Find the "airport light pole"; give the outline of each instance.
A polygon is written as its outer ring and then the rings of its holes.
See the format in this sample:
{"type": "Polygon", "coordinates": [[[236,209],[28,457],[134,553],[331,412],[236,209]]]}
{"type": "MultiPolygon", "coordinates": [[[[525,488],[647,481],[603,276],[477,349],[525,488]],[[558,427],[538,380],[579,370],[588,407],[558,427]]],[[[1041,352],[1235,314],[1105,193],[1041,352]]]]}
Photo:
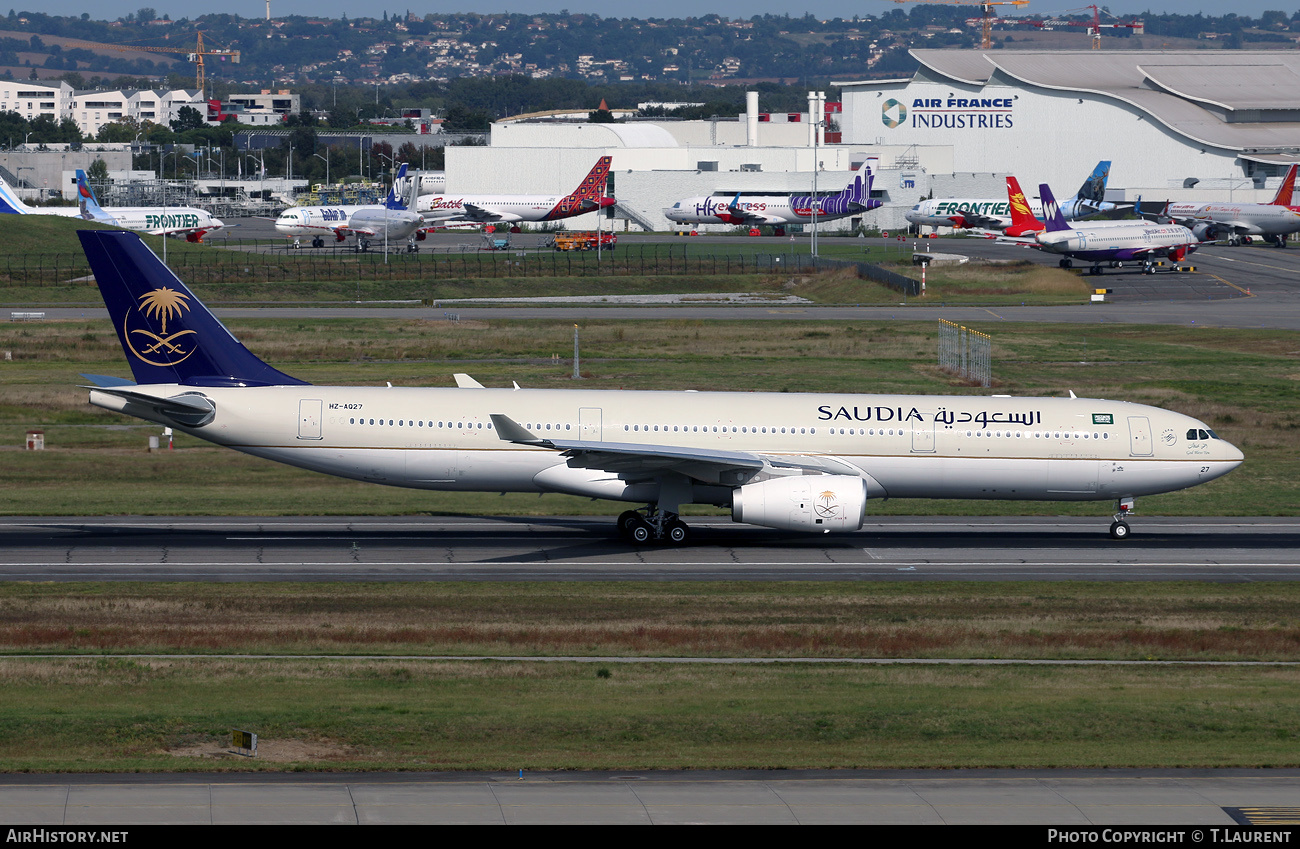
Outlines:
{"type": "Polygon", "coordinates": [[[327,190],[330,185],[330,162],[328,158],[317,153],[313,153],[312,156],[323,159],[326,163],[327,169],[327,175],[326,182],[327,190]]]}

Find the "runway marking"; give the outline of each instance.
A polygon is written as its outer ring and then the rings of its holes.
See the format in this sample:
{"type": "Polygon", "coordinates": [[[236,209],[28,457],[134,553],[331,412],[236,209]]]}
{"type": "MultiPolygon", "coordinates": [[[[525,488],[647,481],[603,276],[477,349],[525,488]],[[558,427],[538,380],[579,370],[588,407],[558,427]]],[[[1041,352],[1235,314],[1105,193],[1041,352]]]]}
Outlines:
{"type": "Polygon", "coordinates": [[[1225,262],[1246,264],[1278,271],[1291,273],[1295,271],[1295,268],[1282,267],[1246,260],[1217,255],[1213,255],[1213,259],[1218,259],[1225,262]]]}
{"type": "Polygon", "coordinates": [[[1205,276],[1209,276],[1223,284],[1232,288],[1249,297],[1256,297],[1249,290],[1244,289],[1240,286],[1214,274],[1205,272],[1205,276]]]}
{"type": "Polygon", "coordinates": [[[814,664],[992,666],[1024,665],[1047,666],[1195,666],[1244,667],[1283,667],[1300,666],[1300,661],[1162,660],[1001,658],[971,658],[753,657],[574,656],[570,655],[544,656],[446,655],[361,655],[197,654],[97,653],[91,654],[5,654],[4,659],[63,660],[81,660],[106,657],[117,658],[175,660],[229,660],[233,659],[264,660],[423,661],[480,661],[554,663],[751,664],[814,664]]]}

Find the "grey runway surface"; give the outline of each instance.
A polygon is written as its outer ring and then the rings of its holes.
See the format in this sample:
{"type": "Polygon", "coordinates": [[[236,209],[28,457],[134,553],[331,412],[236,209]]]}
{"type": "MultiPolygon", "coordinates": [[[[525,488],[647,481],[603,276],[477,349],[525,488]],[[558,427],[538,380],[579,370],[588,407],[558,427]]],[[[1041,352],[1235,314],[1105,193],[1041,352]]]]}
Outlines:
{"type": "Polygon", "coordinates": [[[612,517],[532,518],[492,517],[339,518],[213,517],[4,517],[0,522],[0,580],[330,581],[795,580],[915,581],[936,580],[1109,580],[1290,581],[1300,579],[1300,520],[1287,518],[1133,518],[1134,534],[1122,543],[1108,537],[1109,517],[1091,518],[903,517],[870,519],[859,533],[817,537],[736,525],[721,516],[691,519],[692,545],[632,547],[614,535],[612,517]]]}
{"type": "Polygon", "coordinates": [[[943,824],[956,825],[1011,824],[1072,827],[1123,826],[1149,836],[1145,842],[1222,842],[1224,831],[1246,823],[1293,826],[1300,806],[1300,770],[977,770],[948,772],[843,770],[833,771],[553,773],[497,774],[248,775],[0,776],[0,822],[47,827],[118,827],[133,824],[622,824],[943,824]]]}

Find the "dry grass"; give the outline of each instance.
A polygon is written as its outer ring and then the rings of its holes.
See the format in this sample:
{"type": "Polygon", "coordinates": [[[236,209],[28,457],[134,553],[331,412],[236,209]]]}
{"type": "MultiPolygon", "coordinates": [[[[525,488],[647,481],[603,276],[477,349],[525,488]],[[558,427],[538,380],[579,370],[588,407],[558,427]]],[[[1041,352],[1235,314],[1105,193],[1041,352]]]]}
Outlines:
{"type": "Polygon", "coordinates": [[[793,584],[776,587],[716,584],[545,587],[547,586],[472,584],[185,587],[100,585],[82,588],[10,586],[0,594],[0,651],[267,653],[489,654],[798,657],[946,657],[1236,659],[1294,659],[1300,652],[1300,622],[1294,612],[1300,589],[1285,584],[1253,587],[1071,585],[1044,590],[1033,585],[891,587],[793,584]]]}

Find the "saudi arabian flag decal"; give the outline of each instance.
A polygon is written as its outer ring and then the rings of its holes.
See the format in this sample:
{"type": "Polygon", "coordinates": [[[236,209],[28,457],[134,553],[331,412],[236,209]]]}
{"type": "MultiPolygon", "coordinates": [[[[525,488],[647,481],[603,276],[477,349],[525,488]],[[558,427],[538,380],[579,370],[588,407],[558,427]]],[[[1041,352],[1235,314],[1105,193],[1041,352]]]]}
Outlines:
{"type": "Polygon", "coordinates": [[[882,121],[884,125],[890,128],[894,128],[904,123],[907,117],[907,107],[899,101],[894,99],[889,99],[883,104],[882,111],[882,121]]]}

